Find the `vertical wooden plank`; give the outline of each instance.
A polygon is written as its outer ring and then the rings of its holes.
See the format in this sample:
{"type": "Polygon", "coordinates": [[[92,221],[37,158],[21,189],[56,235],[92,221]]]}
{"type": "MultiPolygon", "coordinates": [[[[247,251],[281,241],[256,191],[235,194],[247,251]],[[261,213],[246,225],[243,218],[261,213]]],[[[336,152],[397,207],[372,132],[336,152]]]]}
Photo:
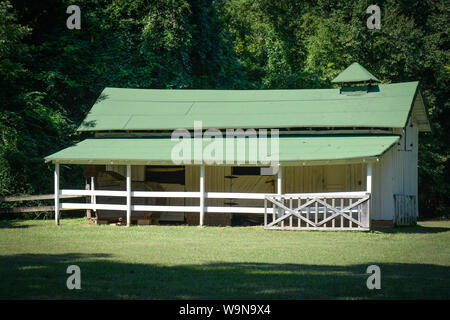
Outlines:
{"type": "Polygon", "coordinates": [[[394,196],[394,214],[393,221],[394,225],[396,225],[397,217],[397,198],[395,194],[394,196]]]}
{"type": "Polygon", "coordinates": [[[412,205],[411,196],[408,196],[408,221],[408,225],[411,225],[412,223],[412,205]]]}
{"type": "Polygon", "coordinates": [[[408,214],[407,209],[408,209],[407,207],[407,203],[409,202],[407,202],[405,197],[403,195],[402,199],[403,198],[403,213],[402,217],[403,219],[403,225],[407,224],[406,223],[406,215],[408,214]]]}
{"type": "MultiPolygon", "coordinates": [[[[359,204],[357,207],[358,212],[357,215],[358,215],[357,218],[358,222],[361,223],[362,223],[361,216],[361,206],[363,205],[359,204]]],[[[358,228],[361,228],[360,224],[359,226],[358,224],[358,228]]]]}
{"type": "MultiPolygon", "coordinates": [[[[310,213],[311,205],[308,205],[307,208],[307,219],[310,220],[310,213]]],[[[310,227],[310,224],[308,223],[306,223],[306,227],[310,227]]],[[[305,199],[307,203],[310,199],[308,198],[307,198],[305,199]]]]}
{"type": "MultiPolygon", "coordinates": [[[[86,212],[86,218],[89,219],[92,217],[92,211],[91,209],[87,209],[86,212]]],[[[89,190],[91,189],[90,184],[87,183],[87,180],[85,180],[85,190],[89,190]]],[[[87,196],[86,199],[86,203],[91,203],[91,197],[87,196]]]]}
{"type": "Polygon", "coordinates": [[[274,203],[272,203],[272,210],[273,208],[272,215],[272,222],[276,220],[276,208],[274,203]]]}
{"type": "Polygon", "coordinates": [[[295,188],[296,189],[292,191],[296,193],[300,193],[304,192],[305,177],[304,174],[304,167],[297,167],[296,172],[296,174],[294,178],[295,188]]]}
{"type": "Polygon", "coordinates": [[[55,198],[54,196],[55,208],[55,221],[56,225],[59,225],[59,182],[60,168],[58,163],[55,163],[54,178],[54,190],[55,198]]]}
{"type": "MultiPolygon", "coordinates": [[[[186,181],[185,182],[185,190],[188,191],[199,191],[199,182],[200,170],[199,166],[188,165],[184,167],[186,171],[185,174],[186,181]]],[[[199,198],[185,198],[185,204],[188,206],[198,206],[199,204],[199,198]]],[[[193,215],[196,213],[185,213],[185,216],[195,221],[197,217],[194,218],[193,215]]],[[[230,181],[225,182],[229,184],[230,184],[230,181]]],[[[229,193],[232,190],[228,190],[229,193]]],[[[232,180],[230,179],[224,179],[227,180],[232,180]]]]}
{"type": "MultiPolygon", "coordinates": [[[[344,222],[342,214],[340,217],[341,218],[340,221],[340,228],[342,229],[344,226],[344,222]]],[[[344,198],[341,198],[340,205],[341,209],[340,207],[341,211],[344,207],[344,198]]]]}
{"type": "MultiPolygon", "coordinates": [[[[282,192],[282,169],[279,164],[278,166],[277,181],[277,193],[279,196],[279,198],[280,202],[284,204],[284,200],[281,198],[282,192]]],[[[278,218],[282,216],[282,209],[280,208],[279,207],[277,211],[278,213],[278,218]]],[[[284,220],[282,220],[281,223],[281,227],[284,227],[284,220]]]]}
{"type": "Polygon", "coordinates": [[[399,215],[400,217],[399,212],[400,208],[399,207],[399,203],[400,199],[399,198],[397,194],[396,199],[395,207],[396,213],[395,211],[396,220],[395,222],[397,226],[399,223],[399,215]]]}
{"type": "MultiPolygon", "coordinates": [[[[293,209],[293,199],[294,198],[290,197],[289,202],[289,207],[292,212],[293,209]]],[[[292,229],[293,226],[293,218],[292,214],[289,218],[289,224],[292,229]]]]}
{"type": "MultiPolygon", "coordinates": [[[[332,207],[335,208],[335,198],[332,198],[332,207]]],[[[333,219],[332,222],[332,228],[335,228],[335,219],[333,219]]]]}
{"type": "Polygon", "coordinates": [[[283,180],[282,190],[284,190],[284,192],[295,192],[294,184],[295,182],[295,175],[294,177],[295,171],[295,167],[286,167],[282,170],[285,171],[281,174],[286,178],[283,180]]]}
{"type": "MultiPolygon", "coordinates": [[[[297,202],[298,205],[297,208],[301,206],[301,197],[298,197],[297,202]]],[[[301,219],[298,219],[298,226],[300,229],[301,225],[301,219]]],[[[301,209],[299,212],[300,217],[302,214],[301,209]]]]}
{"type": "Polygon", "coordinates": [[[318,202],[315,202],[315,214],[314,221],[317,225],[318,221],[318,202]]]}
{"type": "Polygon", "coordinates": [[[126,193],[127,191],[126,199],[126,203],[127,211],[126,209],[127,221],[127,226],[130,226],[131,224],[131,165],[127,165],[126,168],[126,193]]]}
{"type": "Polygon", "coordinates": [[[406,212],[406,203],[404,195],[402,198],[402,207],[403,205],[402,212],[403,210],[402,219],[402,224],[405,225],[406,218],[405,220],[406,212]]]}
{"type": "Polygon", "coordinates": [[[403,197],[400,196],[399,199],[400,199],[399,203],[400,207],[399,213],[400,219],[400,225],[403,225],[403,220],[404,210],[404,206],[403,206],[404,204],[403,197]]]}
{"type": "Polygon", "coordinates": [[[408,197],[406,196],[404,196],[405,208],[405,219],[404,223],[407,225],[408,224],[409,208],[409,204],[408,197]]]}
{"type": "MultiPolygon", "coordinates": [[[[93,191],[95,191],[95,186],[94,181],[95,183],[94,179],[95,181],[94,177],[91,177],[91,189],[92,193],[91,198],[91,203],[94,207],[96,203],[96,197],[93,191]]],[[[94,211],[96,211],[95,208],[94,211]]]]}
{"type": "Polygon", "coordinates": [[[408,196],[408,201],[409,207],[408,214],[409,212],[408,218],[409,216],[408,223],[410,225],[412,225],[413,222],[412,217],[413,208],[412,201],[412,196],[408,196]]]}
{"type": "MultiPolygon", "coordinates": [[[[349,216],[353,218],[353,208],[350,207],[350,209],[349,216]]],[[[353,202],[353,199],[350,198],[349,201],[349,205],[351,206],[353,202]]],[[[352,228],[352,222],[353,221],[349,220],[349,228],[352,228]]]]}
{"type": "Polygon", "coordinates": [[[303,183],[303,187],[302,192],[307,193],[307,192],[311,192],[312,185],[311,176],[311,167],[303,167],[303,179],[304,179],[303,183]]]}
{"type": "Polygon", "coordinates": [[[408,225],[409,225],[410,221],[409,222],[410,207],[409,203],[410,205],[409,197],[407,196],[405,196],[405,207],[406,205],[405,212],[405,224],[408,225]]]}
{"type": "Polygon", "coordinates": [[[267,225],[267,198],[265,198],[264,201],[264,226],[265,228],[267,225]]]}
{"type": "Polygon", "coordinates": [[[367,227],[367,219],[366,206],[367,202],[364,202],[360,204],[360,211],[361,219],[360,221],[363,227],[367,227]]]}
{"type": "Polygon", "coordinates": [[[404,224],[407,225],[408,225],[409,206],[408,196],[404,196],[405,211],[404,218],[404,224]]]}
{"type": "Polygon", "coordinates": [[[351,181],[352,177],[351,172],[351,165],[346,165],[344,166],[345,174],[345,181],[344,190],[340,190],[342,191],[346,190],[347,191],[352,191],[352,185],[351,181]]]}
{"type": "Polygon", "coordinates": [[[408,225],[409,209],[409,204],[408,197],[406,196],[404,196],[405,208],[405,219],[404,223],[407,225],[408,225]]]}
{"type": "Polygon", "coordinates": [[[413,223],[413,203],[412,199],[413,201],[413,196],[409,196],[408,198],[409,204],[409,224],[412,225],[413,223]]]}
{"type": "Polygon", "coordinates": [[[200,226],[203,226],[204,224],[204,214],[205,194],[205,183],[204,179],[205,173],[205,169],[203,165],[200,168],[200,183],[199,181],[200,187],[200,213],[199,211],[200,217],[200,223],[199,221],[200,226]]]}
{"type": "Polygon", "coordinates": [[[407,196],[408,206],[408,225],[411,225],[412,223],[412,218],[411,220],[412,214],[412,205],[411,196],[407,196]]]}

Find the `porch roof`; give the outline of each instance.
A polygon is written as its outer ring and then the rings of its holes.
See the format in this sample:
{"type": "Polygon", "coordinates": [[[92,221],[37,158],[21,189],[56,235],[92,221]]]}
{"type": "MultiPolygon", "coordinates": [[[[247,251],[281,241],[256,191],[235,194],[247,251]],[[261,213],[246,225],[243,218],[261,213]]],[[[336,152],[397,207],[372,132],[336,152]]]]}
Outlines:
{"type": "MultiPolygon", "coordinates": [[[[293,136],[279,138],[279,153],[278,162],[283,165],[303,165],[306,161],[308,165],[322,161],[333,163],[352,161],[360,162],[364,159],[374,159],[382,155],[394,144],[398,141],[399,136],[393,135],[372,135],[368,136],[360,135],[352,135],[350,136],[293,136]]],[[[75,145],[62,150],[46,157],[46,161],[51,161],[60,163],[87,164],[174,164],[172,160],[172,152],[179,141],[168,138],[103,138],[87,139],[75,145]]],[[[234,148],[227,148],[227,142],[225,138],[215,140],[221,147],[222,152],[210,154],[211,148],[211,142],[203,142],[203,163],[209,164],[220,161],[225,165],[237,165],[236,156],[239,144],[238,140],[243,140],[245,144],[245,164],[249,164],[249,150],[252,142],[256,143],[258,151],[255,152],[257,160],[256,165],[271,165],[263,161],[259,154],[259,146],[266,144],[269,156],[272,142],[270,138],[265,142],[258,138],[244,138],[235,139],[234,148]],[[230,158],[235,160],[227,163],[230,158]]],[[[189,143],[191,151],[187,158],[194,164],[202,163],[194,163],[195,159],[193,155],[195,150],[193,138],[189,143]]]]}

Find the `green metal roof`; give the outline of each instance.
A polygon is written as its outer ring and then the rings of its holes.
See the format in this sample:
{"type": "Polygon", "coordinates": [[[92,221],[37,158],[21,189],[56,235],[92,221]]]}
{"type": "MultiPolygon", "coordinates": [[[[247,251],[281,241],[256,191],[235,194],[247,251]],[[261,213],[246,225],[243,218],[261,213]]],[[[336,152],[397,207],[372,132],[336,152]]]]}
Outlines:
{"type": "Polygon", "coordinates": [[[193,129],[195,120],[201,120],[203,128],[278,128],[301,127],[380,127],[401,128],[405,126],[415,99],[418,82],[406,82],[402,83],[373,85],[370,92],[360,95],[349,95],[341,94],[339,89],[264,90],[202,90],[180,89],[174,90],[106,88],[102,93],[81,125],[78,131],[137,130],[171,130],[179,128],[193,129]]]}
{"type": "MultiPolygon", "coordinates": [[[[95,139],[87,139],[77,144],[46,157],[46,161],[56,161],[62,163],[85,164],[123,164],[128,163],[133,164],[172,163],[172,151],[178,141],[167,138],[97,138],[95,139]]],[[[356,159],[378,157],[388,150],[400,137],[389,135],[385,136],[323,136],[279,137],[279,163],[295,163],[299,166],[299,161],[312,161],[346,159],[356,159]]],[[[238,143],[234,143],[234,149],[226,149],[226,139],[221,139],[223,151],[220,157],[224,162],[229,158],[230,152],[236,154],[238,143]]],[[[250,142],[259,138],[239,138],[245,140],[246,159],[247,164],[250,142]]],[[[271,139],[267,138],[267,149],[270,155],[271,139]]],[[[202,161],[211,161],[215,159],[207,155],[202,161]]],[[[212,142],[203,142],[203,151],[208,145],[212,142]]],[[[194,153],[193,138],[191,144],[191,152],[194,153]]],[[[258,150],[258,164],[261,161],[258,150]]],[[[190,160],[195,160],[191,154],[190,160]]]]}
{"type": "Polygon", "coordinates": [[[354,62],[342,72],[334,79],[333,78],[332,83],[345,83],[366,82],[381,82],[366,69],[358,63],[354,62]]]}

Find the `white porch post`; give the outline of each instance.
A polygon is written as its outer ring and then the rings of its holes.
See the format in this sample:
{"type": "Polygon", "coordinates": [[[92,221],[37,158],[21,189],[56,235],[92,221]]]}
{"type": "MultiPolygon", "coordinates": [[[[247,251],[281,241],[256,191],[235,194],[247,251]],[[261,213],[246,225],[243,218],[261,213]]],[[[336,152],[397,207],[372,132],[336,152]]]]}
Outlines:
{"type": "Polygon", "coordinates": [[[204,178],[204,167],[203,164],[200,168],[200,218],[199,225],[202,226],[203,226],[204,222],[204,204],[205,200],[204,195],[205,197],[204,178]]]}
{"type": "Polygon", "coordinates": [[[372,187],[372,163],[368,163],[367,166],[367,172],[366,187],[366,191],[369,193],[371,193],[372,187]]]}
{"type": "Polygon", "coordinates": [[[131,165],[127,165],[126,174],[126,199],[127,213],[126,211],[127,217],[127,226],[130,226],[131,224],[131,165]]]}
{"type": "Polygon", "coordinates": [[[94,177],[91,177],[91,193],[92,191],[91,199],[91,203],[93,206],[92,210],[96,211],[95,207],[96,201],[96,197],[94,193],[95,189],[94,181],[94,177]]]}
{"type": "Polygon", "coordinates": [[[54,190],[55,210],[55,221],[56,225],[59,225],[59,180],[59,164],[57,163],[55,163],[54,178],[54,190]]]}
{"type": "MultiPolygon", "coordinates": [[[[277,193],[279,196],[279,201],[282,202],[281,196],[282,194],[282,169],[280,165],[278,164],[277,183],[277,193]]],[[[283,209],[279,208],[277,210],[277,216],[279,219],[282,215],[282,210],[283,209]]],[[[279,222],[278,225],[281,225],[279,222]]],[[[282,223],[284,223],[283,221],[282,223]]]]}
{"type": "Polygon", "coordinates": [[[277,184],[277,194],[281,196],[282,192],[282,170],[281,166],[278,166],[277,184]]]}
{"type": "Polygon", "coordinates": [[[363,221],[365,227],[370,229],[371,221],[370,214],[371,208],[370,210],[371,204],[371,200],[372,194],[371,196],[372,186],[372,163],[368,163],[367,166],[367,171],[366,186],[366,190],[370,197],[368,201],[367,200],[366,209],[367,207],[365,218],[363,221]]]}

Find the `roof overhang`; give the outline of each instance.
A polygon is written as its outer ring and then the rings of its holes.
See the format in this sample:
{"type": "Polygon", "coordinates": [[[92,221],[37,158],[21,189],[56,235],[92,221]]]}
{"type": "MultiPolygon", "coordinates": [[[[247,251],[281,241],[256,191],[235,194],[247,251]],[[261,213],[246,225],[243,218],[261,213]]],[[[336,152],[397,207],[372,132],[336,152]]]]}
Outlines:
{"type": "Polygon", "coordinates": [[[352,135],[348,136],[313,136],[279,137],[277,149],[276,144],[276,139],[252,137],[235,138],[231,139],[217,138],[201,142],[200,147],[194,139],[185,139],[185,140],[165,138],[105,138],[87,139],[77,144],[46,157],[46,161],[51,161],[55,163],[76,164],[155,165],[172,165],[176,164],[193,165],[227,165],[231,166],[242,165],[262,166],[273,165],[291,166],[333,164],[345,164],[377,161],[384,154],[400,139],[398,135],[352,135]],[[260,152],[267,149],[266,158],[261,157],[260,152]],[[202,152],[193,152],[196,150],[202,150],[202,152]],[[239,157],[240,151],[243,156],[239,157]]]}

